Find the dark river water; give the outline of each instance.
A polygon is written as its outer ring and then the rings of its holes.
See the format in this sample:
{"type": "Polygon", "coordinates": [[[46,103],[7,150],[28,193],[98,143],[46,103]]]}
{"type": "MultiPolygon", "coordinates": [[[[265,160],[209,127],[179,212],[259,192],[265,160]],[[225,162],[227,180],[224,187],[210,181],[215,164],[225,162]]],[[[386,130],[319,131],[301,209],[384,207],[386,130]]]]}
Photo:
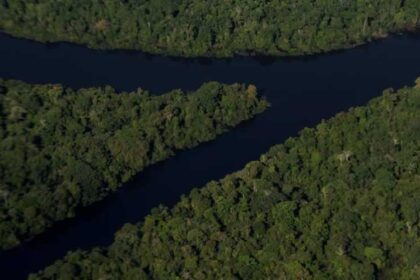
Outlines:
{"type": "Polygon", "coordinates": [[[61,222],[43,234],[13,250],[0,252],[0,268],[2,279],[21,279],[53,262],[57,258],[63,257],[68,250],[87,249],[99,245],[107,245],[112,242],[114,232],[127,222],[139,222],[154,207],[160,204],[170,206],[177,202],[182,194],[187,194],[192,188],[202,186],[209,181],[240,169],[249,161],[257,159],[274,144],[280,143],[306,126],[312,126],[320,121],[352,106],[365,104],[369,99],[380,95],[383,89],[391,87],[396,88],[406,85],[411,85],[420,73],[420,35],[395,36],[357,48],[323,55],[300,58],[264,58],[238,57],[231,59],[178,59],[146,55],[138,52],[118,51],[94,51],[81,46],[64,43],[47,45],[0,35],[0,77],[17,79],[32,83],[60,83],[75,88],[90,86],[110,85],[120,90],[132,90],[140,86],[157,94],[176,88],[195,89],[204,82],[215,80],[226,83],[242,82],[255,84],[272,105],[266,112],[224,134],[217,139],[191,150],[178,152],[176,156],[166,161],[148,168],[120,190],[103,201],[79,212],[77,218],[61,222]]]}

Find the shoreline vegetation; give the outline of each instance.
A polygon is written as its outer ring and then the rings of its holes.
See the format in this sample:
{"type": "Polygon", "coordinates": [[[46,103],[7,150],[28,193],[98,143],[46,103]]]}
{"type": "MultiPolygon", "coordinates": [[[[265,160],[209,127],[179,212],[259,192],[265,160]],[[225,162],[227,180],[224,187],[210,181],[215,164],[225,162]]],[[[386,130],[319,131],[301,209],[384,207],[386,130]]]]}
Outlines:
{"type": "Polygon", "coordinates": [[[45,230],[57,221],[73,217],[79,208],[101,200],[146,167],[174,155],[177,150],[193,148],[201,143],[215,139],[218,135],[264,111],[268,106],[268,102],[258,96],[256,87],[237,84],[225,85],[214,82],[206,83],[195,91],[186,93],[178,89],[162,95],[155,96],[144,90],[118,93],[111,87],[80,89],[76,91],[57,84],[33,85],[13,80],[0,80],[0,249],[7,249],[18,245],[23,241],[45,230]]]}
{"type": "Polygon", "coordinates": [[[114,243],[106,248],[95,248],[89,251],[68,252],[67,256],[36,274],[32,274],[29,279],[271,279],[415,279],[419,274],[420,210],[418,202],[420,198],[420,77],[414,87],[406,87],[397,91],[385,90],[383,96],[371,100],[366,106],[353,108],[319,124],[316,128],[302,130],[298,137],[290,138],[282,144],[273,147],[257,161],[250,162],[241,170],[183,196],[177,205],[171,209],[163,206],[153,209],[142,223],[126,225],[116,233],[114,243]]]}
{"type": "Polygon", "coordinates": [[[296,56],[322,53],[357,46],[374,39],[386,37],[390,33],[416,29],[420,21],[420,4],[418,0],[395,1],[384,0],[366,1],[295,1],[291,0],[269,1],[252,1],[214,0],[210,6],[206,1],[178,0],[143,1],[135,0],[120,1],[70,0],[57,1],[51,0],[32,1],[16,0],[0,1],[0,30],[15,37],[21,37],[43,42],[69,42],[82,44],[95,49],[114,49],[137,50],[152,54],[186,57],[230,57],[236,54],[242,55],[296,56]]]}

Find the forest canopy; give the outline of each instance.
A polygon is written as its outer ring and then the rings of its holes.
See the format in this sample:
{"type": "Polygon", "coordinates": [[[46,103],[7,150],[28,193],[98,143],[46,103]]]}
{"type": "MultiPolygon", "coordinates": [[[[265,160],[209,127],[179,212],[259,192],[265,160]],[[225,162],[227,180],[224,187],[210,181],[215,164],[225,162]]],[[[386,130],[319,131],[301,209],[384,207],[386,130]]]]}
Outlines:
{"type": "Polygon", "coordinates": [[[257,161],[251,162],[242,170],[219,181],[213,181],[183,197],[173,209],[158,207],[138,225],[127,224],[116,234],[114,243],[107,248],[73,252],[37,274],[31,275],[31,279],[273,279],[417,279],[420,274],[420,186],[420,79],[416,87],[385,91],[383,96],[372,100],[367,106],[354,108],[320,124],[316,128],[302,130],[299,137],[288,139],[284,144],[273,147],[257,161]]]}
{"type": "Polygon", "coordinates": [[[147,166],[172,156],[176,150],[191,148],[202,142],[214,139],[217,135],[263,111],[268,105],[265,100],[258,97],[255,86],[233,85],[224,85],[214,82],[205,84],[197,90],[188,94],[178,90],[154,97],[144,90],[118,93],[110,87],[74,90],[58,85],[31,85],[16,81],[0,80],[0,248],[9,248],[18,244],[23,240],[43,231],[55,221],[74,216],[77,209],[102,199],[147,166]]]}
{"type": "Polygon", "coordinates": [[[354,46],[375,38],[383,37],[392,32],[416,28],[420,19],[420,0],[338,0],[334,1],[316,0],[179,0],[38,0],[1,0],[0,5],[0,30],[16,36],[34,39],[45,42],[64,41],[86,44],[92,48],[125,49],[135,49],[147,52],[180,56],[228,56],[245,53],[261,53],[269,55],[300,55],[317,53],[354,46]]]}

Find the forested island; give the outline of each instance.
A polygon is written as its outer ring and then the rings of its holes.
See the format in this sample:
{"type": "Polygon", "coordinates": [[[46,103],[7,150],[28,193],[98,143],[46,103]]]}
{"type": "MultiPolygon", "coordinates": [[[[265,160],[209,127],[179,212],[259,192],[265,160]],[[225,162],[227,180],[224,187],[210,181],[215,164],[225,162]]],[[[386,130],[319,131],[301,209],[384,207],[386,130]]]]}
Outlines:
{"type": "Polygon", "coordinates": [[[420,15],[420,0],[366,0],[362,1],[342,0],[338,1],[290,0],[263,1],[259,0],[214,0],[210,1],[198,0],[105,0],[39,0],[35,1],[21,0],[2,0],[0,4],[0,30],[14,36],[33,39],[44,42],[66,41],[85,44],[92,48],[111,49],[134,49],[151,53],[180,56],[214,56],[227,57],[235,54],[298,55],[318,53],[355,46],[376,38],[384,37],[393,32],[415,29],[419,25],[420,15]]]}
{"type": "Polygon", "coordinates": [[[183,197],[173,209],[158,207],[142,222],[136,225],[128,224],[116,234],[115,241],[110,247],[70,253],[62,260],[34,275],[30,279],[260,279],[419,279],[420,240],[420,188],[420,78],[416,87],[385,91],[383,96],[372,100],[367,106],[354,108],[320,124],[315,129],[303,129],[298,137],[288,139],[284,144],[275,146],[257,161],[251,162],[242,170],[219,181],[213,181],[183,197]]]}
{"type": "Polygon", "coordinates": [[[109,87],[74,90],[58,85],[32,85],[12,80],[0,80],[0,249],[14,247],[24,240],[43,231],[57,221],[74,216],[77,209],[104,198],[147,166],[172,156],[176,150],[191,148],[202,142],[214,139],[217,135],[265,110],[269,103],[258,97],[255,86],[225,85],[214,82],[205,84],[194,92],[187,93],[177,90],[158,96],[153,96],[144,90],[117,93],[113,88],[109,87]]]}

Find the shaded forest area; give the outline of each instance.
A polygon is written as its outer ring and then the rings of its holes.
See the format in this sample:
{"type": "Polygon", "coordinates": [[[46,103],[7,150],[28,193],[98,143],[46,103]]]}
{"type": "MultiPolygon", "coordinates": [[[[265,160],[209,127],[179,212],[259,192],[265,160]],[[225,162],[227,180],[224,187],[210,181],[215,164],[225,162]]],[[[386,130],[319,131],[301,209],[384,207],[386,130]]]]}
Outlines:
{"type": "Polygon", "coordinates": [[[392,32],[416,28],[420,19],[420,0],[341,0],[337,1],[321,0],[211,0],[105,0],[1,0],[0,5],[0,29],[15,36],[35,39],[43,42],[66,41],[85,44],[92,48],[123,49],[134,49],[152,53],[180,56],[231,56],[235,54],[304,55],[351,47],[373,39],[383,37],[392,32]]]}
{"type": "Polygon", "coordinates": [[[196,91],[188,94],[178,90],[159,96],[152,96],[141,88],[134,92],[117,93],[110,87],[73,90],[57,85],[30,85],[18,81],[0,80],[0,247],[4,249],[17,245],[23,240],[46,229],[56,221],[74,216],[77,209],[102,199],[147,166],[172,156],[176,150],[191,148],[202,142],[214,139],[217,135],[265,110],[268,104],[264,99],[259,99],[255,86],[233,85],[224,85],[214,82],[205,84],[196,91]]]}
{"type": "Polygon", "coordinates": [[[170,279],[417,279],[420,274],[420,204],[420,78],[416,87],[385,91],[383,96],[372,100],[367,106],[354,108],[320,124],[315,129],[304,129],[298,137],[288,139],[284,144],[275,146],[257,161],[251,162],[241,171],[230,175],[219,181],[213,181],[183,197],[173,209],[158,207],[138,225],[127,224],[116,234],[115,241],[110,247],[70,253],[64,258],[29,279],[170,279]]]}

